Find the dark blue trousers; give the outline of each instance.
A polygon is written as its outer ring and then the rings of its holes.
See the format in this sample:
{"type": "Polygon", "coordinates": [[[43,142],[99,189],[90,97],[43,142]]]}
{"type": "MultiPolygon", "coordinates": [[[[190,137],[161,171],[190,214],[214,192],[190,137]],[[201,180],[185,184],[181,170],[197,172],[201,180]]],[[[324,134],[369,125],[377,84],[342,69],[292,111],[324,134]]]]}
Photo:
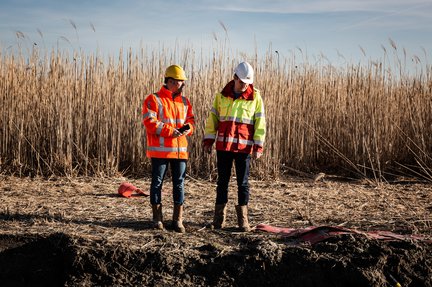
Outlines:
{"type": "Polygon", "coordinates": [[[161,204],[161,192],[164,179],[169,164],[171,166],[171,170],[173,189],[173,198],[174,204],[178,205],[182,205],[184,201],[184,181],[186,173],[186,160],[178,159],[151,158],[152,166],[152,179],[150,189],[150,201],[152,205],[157,204],[161,204]]]}
{"type": "Polygon", "coordinates": [[[249,200],[249,186],[248,181],[250,165],[251,156],[250,154],[221,151],[217,151],[217,162],[218,176],[217,187],[216,204],[226,204],[228,201],[228,188],[231,175],[232,166],[234,161],[235,167],[237,180],[238,194],[238,205],[247,205],[249,200]]]}

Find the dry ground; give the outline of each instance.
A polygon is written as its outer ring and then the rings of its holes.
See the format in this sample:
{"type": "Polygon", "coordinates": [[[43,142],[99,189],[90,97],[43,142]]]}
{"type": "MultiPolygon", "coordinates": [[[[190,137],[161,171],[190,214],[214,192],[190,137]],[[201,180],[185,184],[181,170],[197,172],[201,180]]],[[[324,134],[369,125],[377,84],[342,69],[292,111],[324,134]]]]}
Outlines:
{"type": "MultiPolygon", "coordinates": [[[[142,189],[149,189],[149,181],[123,178],[67,178],[33,179],[2,176],[0,182],[0,280],[2,286],[244,286],[395,286],[392,276],[404,286],[432,286],[432,243],[423,241],[379,241],[356,235],[343,235],[312,245],[293,245],[281,236],[256,230],[246,234],[236,232],[235,204],[237,199],[234,186],[231,190],[228,214],[228,228],[220,232],[204,228],[212,219],[215,193],[215,183],[187,178],[184,219],[187,234],[178,234],[168,229],[162,232],[151,229],[151,210],[148,197],[123,198],[117,195],[117,188],[122,182],[127,181],[142,189]]],[[[290,179],[283,181],[251,181],[250,220],[252,226],[262,223],[283,227],[300,228],[310,226],[337,225],[364,231],[385,230],[401,234],[419,234],[432,239],[432,184],[402,182],[376,186],[361,182],[343,182],[327,177],[322,183],[304,179],[290,179]]],[[[164,189],[164,217],[168,225],[172,214],[171,184],[168,177],[164,189]]]]}

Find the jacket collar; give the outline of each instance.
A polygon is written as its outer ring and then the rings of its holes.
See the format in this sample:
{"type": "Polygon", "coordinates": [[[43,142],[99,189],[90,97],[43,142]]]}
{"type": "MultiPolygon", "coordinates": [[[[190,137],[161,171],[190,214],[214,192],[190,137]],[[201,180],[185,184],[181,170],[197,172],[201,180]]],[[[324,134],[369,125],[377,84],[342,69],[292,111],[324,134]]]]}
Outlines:
{"type": "MultiPolygon", "coordinates": [[[[164,86],[163,85],[157,93],[159,97],[168,97],[172,99],[173,97],[173,93],[164,86]]],[[[176,97],[182,95],[182,93],[181,93],[177,95],[176,96],[176,97]]]]}
{"type": "MultiPolygon", "coordinates": [[[[223,89],[221,93],[223,96],[233,98],[234,100],[234,80],[231,80],[223,89]]],[[[253,100],[254,96],[254,91],[253,86],[251,83],[246,90],[238,97],[246,100],[253,100]]]]}

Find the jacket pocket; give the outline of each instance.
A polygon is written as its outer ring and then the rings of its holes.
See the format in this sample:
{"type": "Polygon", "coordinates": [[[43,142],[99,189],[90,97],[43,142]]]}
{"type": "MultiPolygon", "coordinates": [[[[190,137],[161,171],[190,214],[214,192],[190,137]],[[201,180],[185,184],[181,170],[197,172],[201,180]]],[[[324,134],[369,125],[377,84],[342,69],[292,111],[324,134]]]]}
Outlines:
{"type": "Polygon", "coordinates": [[[221,103],[219,107],[220,111],[220,115],[224,120],[228,115],[229,117],[231,113],[232,105],[230,103],[224,102],[222,103],[221,103]]]}
{"type": "Polygon", "coordinates": [[[253,121],[254,114],[254,110],[251,108],[244,108],[241,113],[241,118],[243,123],[251,123],[252,119],[253,121]]]}

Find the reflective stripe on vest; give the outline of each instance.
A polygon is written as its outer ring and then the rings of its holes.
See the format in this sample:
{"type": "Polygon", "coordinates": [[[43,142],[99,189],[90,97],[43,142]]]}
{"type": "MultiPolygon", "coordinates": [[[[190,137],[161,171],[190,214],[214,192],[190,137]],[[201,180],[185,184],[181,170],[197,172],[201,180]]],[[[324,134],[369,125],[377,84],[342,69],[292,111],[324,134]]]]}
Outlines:
{"type": "Polygon", "coordinates": [[[254,121],[251,119],[241,118],[229,116],[224,116],[226,117],[220,117],[220,120],[221,122],[226,121],[230,121],[238,123],[250,124],[253,125],[254,121]]]}
{"type": "Polygon", "coordinates": [[[254,142],[249,140],[233,138],[234,137],[217,137],[217,141],[220,142],[226,142],[237,143],[245,145],[252,146],[254,145],[254,142]]]}
{"type": "Polygon", "coordinates": [[[183,147],[156,147],[150,146],[147,148],[149,151],[164,152],[187,152],[187,148],[183,147]]]}

